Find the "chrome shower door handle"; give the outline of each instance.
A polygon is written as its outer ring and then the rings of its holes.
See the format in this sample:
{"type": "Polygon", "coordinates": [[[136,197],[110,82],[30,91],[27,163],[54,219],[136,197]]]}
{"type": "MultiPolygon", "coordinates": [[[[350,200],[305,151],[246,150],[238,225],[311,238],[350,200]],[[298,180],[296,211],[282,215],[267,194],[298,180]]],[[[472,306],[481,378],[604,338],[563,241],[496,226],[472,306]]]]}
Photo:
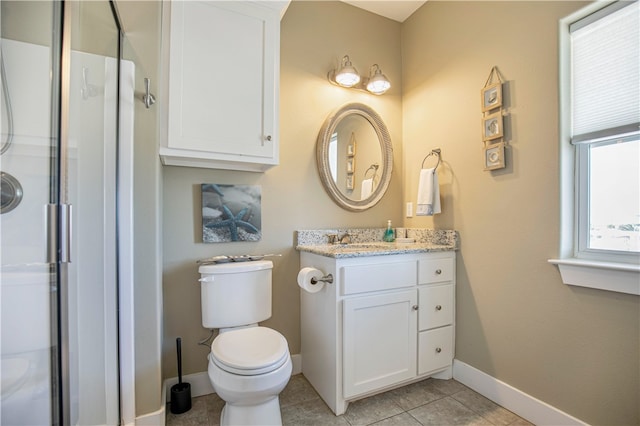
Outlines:
{"type": "Polygon", "coordinates": [[[58,237],[58,204],[47,204],[45,212],[46,217],[45,222],[46,220],[47,250],[47,263],[57,263],[57,252],[58,244],[57,246],[58,237]]]}
{"type": "Polygon", "coordinates": [[[47,204],[46,209],[47,241],[47,263],[54,263],[58,262],[66,263],[71,263],[72,245],[72,205],[68,204],[47,204]]]}
{"type": "Polygon", "coordinates": [[[71,263],[72,249],[72,204],[61,204],[60,207],[60,262],[67,263],[71,263]]]}

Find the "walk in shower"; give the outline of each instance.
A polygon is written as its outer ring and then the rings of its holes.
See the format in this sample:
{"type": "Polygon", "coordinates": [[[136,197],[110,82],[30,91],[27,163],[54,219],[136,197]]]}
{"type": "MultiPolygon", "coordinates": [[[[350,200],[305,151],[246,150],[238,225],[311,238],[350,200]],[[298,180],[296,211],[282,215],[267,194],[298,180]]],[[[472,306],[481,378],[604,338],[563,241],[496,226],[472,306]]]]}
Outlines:
{"type": "Polygon", "coordinates": [[[119,271],[118,221],[119,213],[119,164],[123,156],[119,122],[132,123],[132,117],[122,118],[120,80],[123,75],[133,75],[133,65],[120,59],[121,32],[115,7],[108,1],[63,2],[2,0],[0,8],[1,25],[0,148],[0,167],[2,187],[0,218],[0,260],[1,390],[0,423],[4,425],[91,424],[120,424],[118,283],[119,271]]]}

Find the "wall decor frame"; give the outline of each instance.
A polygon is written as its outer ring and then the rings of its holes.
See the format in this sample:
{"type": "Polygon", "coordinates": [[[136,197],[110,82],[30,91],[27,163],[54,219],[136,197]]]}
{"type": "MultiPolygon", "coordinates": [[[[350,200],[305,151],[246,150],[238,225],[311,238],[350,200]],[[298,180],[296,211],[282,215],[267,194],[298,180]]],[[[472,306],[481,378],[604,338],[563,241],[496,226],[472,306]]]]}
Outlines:
{"type": "Polygon", "coordinates": [[[355,156],[356,150],[356,144],[355,140],[351,140],[353,141],[348,145],[347,150],[347,156],[351,157],[355,156]]]}
{"type": "Polygon", "coordinates": [[[206,183],[201,185],[202,209],[202,233],[203,243],[215,243],[245,241],[261,241],[261,185],[239,185],[206,183]]]}
{"type": "Polygon", "coordinates": [[[346,162],[346,169],[347,173],[351,174],[355,173],[355,157],[349,157],[346,162]]]}
{"type": "Polygon", "coordinates": [[[482,122],[482,129],[483,141],[488,141],[501,138],[503,137],[503,120],[502,111],[497,112],[483,117],[482,122]]]}
{"type": "Polygon", "coordinates": [[[502,83],[500,80],[499,82],[486,86],[481,90],[481,94],[482,110],[484,112],[492,110],[498,108],[502,106],[502,83]]]}
{"type": "Polygon", "coordinates": [[[349,190],[353,190],[354,188],[354,175],[352,174],[348,174],[346,177],[346,188],[349,190]]]}
{"type": "Polygon", "coordinates": [[[505,161],[505,146],[504,142],[499,142],[501,143],[492,144],[485,147],[484,150],[485,171],[500,169],[504,168],[506,166],[505,161]]]}

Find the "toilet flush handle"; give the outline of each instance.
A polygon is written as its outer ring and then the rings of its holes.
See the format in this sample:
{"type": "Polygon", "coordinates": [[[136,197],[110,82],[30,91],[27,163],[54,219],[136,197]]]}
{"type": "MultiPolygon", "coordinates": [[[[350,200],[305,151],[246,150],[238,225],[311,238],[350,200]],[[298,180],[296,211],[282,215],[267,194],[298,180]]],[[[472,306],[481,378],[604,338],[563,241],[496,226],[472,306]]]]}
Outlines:
{"type": "Polygon", "coordinates": [[[215,281],[215,280],[214,276],[210,275],[203,277],[198,280],[199,282],[208,283],[206,282],[211,282],[215,281]]]}

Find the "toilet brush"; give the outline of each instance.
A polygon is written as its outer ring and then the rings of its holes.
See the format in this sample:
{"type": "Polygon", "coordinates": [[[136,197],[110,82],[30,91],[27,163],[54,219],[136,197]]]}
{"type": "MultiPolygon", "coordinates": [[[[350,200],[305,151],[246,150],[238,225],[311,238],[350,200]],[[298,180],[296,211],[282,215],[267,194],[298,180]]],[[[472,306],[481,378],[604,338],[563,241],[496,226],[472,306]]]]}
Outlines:
{"type": "Polygon", "coordinates": [[[173,385],[171,388],[171,396],[170,409],[173,414],[181,414],[191,409],[191,394],[190,383],[182,383],[182,367],[181,344],[181,339],[179,336],[176,340],[177,352],[178,384],[173,385]]]}

